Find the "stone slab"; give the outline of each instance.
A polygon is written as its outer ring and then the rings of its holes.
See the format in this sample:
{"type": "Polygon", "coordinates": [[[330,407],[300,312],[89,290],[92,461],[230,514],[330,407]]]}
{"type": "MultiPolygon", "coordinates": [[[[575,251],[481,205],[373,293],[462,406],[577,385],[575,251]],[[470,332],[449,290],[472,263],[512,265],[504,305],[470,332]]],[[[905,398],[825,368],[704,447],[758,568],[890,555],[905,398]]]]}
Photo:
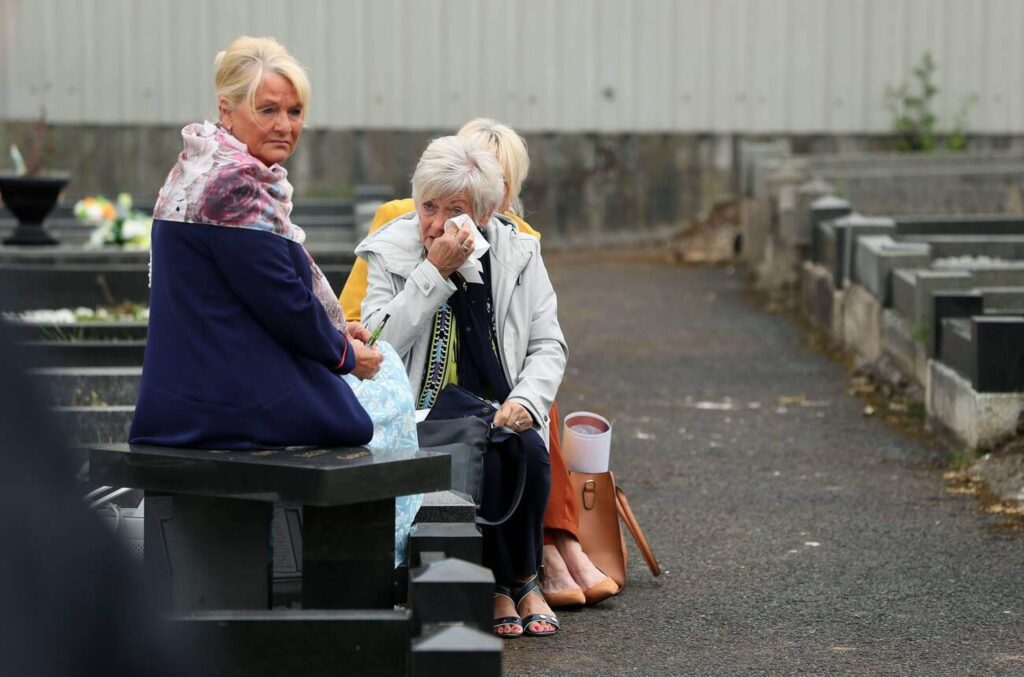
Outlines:
{"type": "Polygon", "coordinates": [[[868,291],[858,284],[853,284],[847,290],[843,305],[843,346],[852,353],[859,364],[872,363],[882,355],[882,307],[879,301],[868,291]]]}
{"type": "Polygon", "coordinates": [[[1024,217],[1013,215],[952,215],[896,216],[896,236],[931,235],[1024,235],[1024,217]]]}
{"type": "Polygon", "coordinates": [[[1024,236],[982,235],[924,235],[920,236],[898,236],[900,242],[918,242],[927,243],[931,248],[933,258],[958,257],[988,257],[996,259],[1013,260],[1024,259],[1024,236]]]}
{"type": "Polygon", "coordinates": [[[424,495],[422,504],[413,522],[436,523],[443,523],[474,522],[476,514],[476,505],[470,500],[451,491],[446,490],[437,492],[429,492],[424,495]]]}
{"type": "Polygon", "coordinates": [[[942,363],[955,371],[961,376],[973,384],[976,378],[977,370],[977,347],[972,341],[972,330],[970,317],[953,317],[942,320],[941,341],[938,351],[942,363]]]}
{"type": "Polygon", "coordinates": [[[960,292],[946,291],[940,291],[933,294],[932,330],[928,343],[929,356],[939,359],[945,359],[940,351],[943,339],[943,324],[944,320],[956,318],[967,318],[984,313],[985,299],[981,292],[974,290],[960,292]]]}
{"type": "Polygon", "coordinates": [[[148,327],[147,322],[127,321],[86,321],[71,323],[44,323],[5,319],[3,323],[10,328],[11,334],[21,340],[101,340],[110,341],[143,340],[147,337],[148,327]]]}
{"type": "Polygon", "coordinates": [[[410,670],[410,612],[403,610],[327,610],[284,609],[263,611],[223,610],[173,614],[169,619],[176,645],[195,648],[202,659],[198,668],[202,674],[230,677],[327,677],[341,674],[360,675],[408,675],[410,670]]]}
{"type": "Polygon", "coordinates": [[[810,254],[811,260],[822,263],[823,247],[821,235],[820,224],[847,216],[853,211],[849,202],[834,195],[825,195],[811,202],[807,210],[807,227],[809,232],[810,254]]]}
{"type": "Polygon", "coordinates": [[[438,523],[420,522],[413,525],[410,535],[409,562],[411,567],[420,566],[420,553],[429,551],[443,552],[446,557],[453,558],[480,565],[482,561],[482,533],[473,521],[457,523],[438,523]]]}
{"type": "Polygon", "coordinates": [[[142,370],[140,365],[133,367],[105,367],[49,368],[34,369],[31,373],[36,383],[41,384],[51,406],[79,407],[94,406],[110,406],[114,405],[133,406],[136,401],[142,370]]]}
{"type": "Polygon", "coordinates": [[[128,439],[131,422],[134,412],[134,405],[111,405],[109,406],[58,406],[53,409],[59,424],[67,438],[77,445],[112,444],[128,439]]]}
{"type": "Polygon", "coordinates": [[[883,309],[882,316],[882,347],[884,352],[892,358],[902,373],[917,380],[915,345],[907,320],[893,309],[883,309]]]}
{"type": "Polygon", "coordinates": [[[1015,435],[1018,418],[1024,410],[1024,394],[1018,393],[999,394],[993,393],[979,393],[973,389],[970,382],[950,367],[936,360],[931,360],[929,364],[929,375],[926,394],[927,412],[930,419],[950,431],[970,449],[989,448],[1010,436],[1015,435]]]}
{"type": "Polygon", "coordinates": [[[208,496],[170,495],[147,491],[145,496],[144,535],[145,579],[152,598],[163,610],[268,609],[271,603],[272,557],[269,535],[272,504],[208,496]]]}
{"type": "Polygon", "coordinates": [[[931,316],[928,308],[922,306],[931,305],[930,295],[938,291],[954,291],[971,289],[975,285],[973,275],[968,271],[954,269],[938,270],[927,268],[904,268],[894,271],[892,278],[892,307],[906,317],[914,329],[923,329],[922,322],[931,316]]]}
{"type": "Polygon", "coordinates": [[[28,341],[20,344],[29,365],[36,367],[130,367],[142,365],[145,347],[145,340],[108,341],[91,339],[70,341],[62,340],[50,340],[28,341]]]}
{"type": "Polygon", "coordinates": [[[423,637],[414,640],[412,650],[412,677],[500,677],[502,673],[502,659],[503,641],[487,632],[482,632],[473,628],[459,625],[438,625],[425,630],[423,637]]]}
{"type": "Polygon", "coordinates": [[[869,217],[854,212],[831,222],[835,234],[831,244],[835,249],[834,253],[827,256],[834,264],[832,271],[834,281],[837,288],[843,286],[851,276],[853,271],[854,256],[858,239],[863,236],[889,234],[894,231],[895,223],[893,219],[886,217],[869,217]]]}
{"type": "Polygon", "coordinates": [[[493,616],[493,595],[495,582],[493,574],[489,568],[455,558],[447,558],[425,564],[410,571],[409,596],[413,614],[413,630],[416,634],[424,624],[437,623],[462,623],[480,630],[489,631],[493,616]]]}
{"type": "Polygon", "coordinates": [[[977,290],[984,297],[984,307],[994,314],[1004,313],[1009,314],[1024,314],[1024,285],[1017,287],[982,287],[977,290]]]}
{"type": "Polygon", "coordinates": [[[403,495],[446,489],[450,482],[450,456],[431,452],[370,451],[362,448],[309,448],[243,451],[206,450],[119,444],[94,446],[90,451],[90,480],[100,484],[169,492],[186,492],[201,495],[233,497],[256,501],[283,502],[326,507],[373,501],[403,495]]]}
{"type": "Polygon", "coordinates": [[[900,268],[918,268],[927,266],[931,260],[930,247],[926,244],[896,242],[889,235],[862,235],[856,239],[851,280],[860,284],[879,300],[885,307],[892,306],[892,272],[900,268]]]}

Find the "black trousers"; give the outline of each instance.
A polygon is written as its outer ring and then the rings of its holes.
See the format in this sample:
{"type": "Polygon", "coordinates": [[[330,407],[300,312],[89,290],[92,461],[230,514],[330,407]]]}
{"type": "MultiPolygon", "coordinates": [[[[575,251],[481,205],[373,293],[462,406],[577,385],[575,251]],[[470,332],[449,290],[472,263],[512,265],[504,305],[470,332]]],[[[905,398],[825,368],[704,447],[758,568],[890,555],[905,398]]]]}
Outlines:
{"type": "MultiPolygon", "coordinates": [[[[547,450],[539,434],[531,429],[521,434],[527,464],[526,483],[519,507],[509,520],[497,527],[482,527],[484,565],[492,569],[497,585],[512,586],[515,580],[527,577],[537,572],[542,558],[543,536],[543,520],[551,485],[551,469],[547,450]]],[[[486,454],[485,461],[481,513],[484,517],[492,519],[499,517],[506,511],[514,496],[516,480],[516,468],[514,463],[503,464],[498,454],[486,454]]]]}

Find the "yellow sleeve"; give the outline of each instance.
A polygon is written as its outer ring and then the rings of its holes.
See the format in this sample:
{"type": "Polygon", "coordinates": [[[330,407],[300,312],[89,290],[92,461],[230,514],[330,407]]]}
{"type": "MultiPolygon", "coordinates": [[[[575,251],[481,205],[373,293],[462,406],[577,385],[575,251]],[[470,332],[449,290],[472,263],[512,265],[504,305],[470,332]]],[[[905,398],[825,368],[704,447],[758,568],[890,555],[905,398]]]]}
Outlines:
{"type": "Polygon", "coordinates": [[[537,239],[541,239],[541,233],[532,228],[530,225],[519,217],[513,214],[505,214],[514,221],[519,231],[537,238],[537,239]]]}
{"type": "MultiPolygon", "coordinates": [[[[357,258],[350,272],[339,299],[347,321],[361,321],[361,304],[367,292],[368,271],[366,262],[362,258],[357,258]]],[[[377,209],[369,230],[371,233],[392,220],[402,215],[415,210],[415,205],[411,198],[388,201],[377,209]]]]}

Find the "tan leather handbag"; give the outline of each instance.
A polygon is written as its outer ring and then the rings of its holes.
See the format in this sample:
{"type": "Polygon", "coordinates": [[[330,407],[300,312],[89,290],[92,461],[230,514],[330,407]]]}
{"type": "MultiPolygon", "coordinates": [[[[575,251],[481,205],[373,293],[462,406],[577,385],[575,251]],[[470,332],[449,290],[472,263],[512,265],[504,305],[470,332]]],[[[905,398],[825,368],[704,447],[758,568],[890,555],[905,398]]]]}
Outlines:
{"type": "Polygon", "coordinates": [[[583,549],[597,567],[618,584],[621,590],[625,585],[628,557],[625,539],[619,521],[620,517],[632,534],[635,542],[654,576],[661,575],[661,569],[641,529],[632,512],[624,491],[616,486],[612,472],[598,473],[583,473],[572,471],[568,474],[575,493],[580,502],[579,525],[580,542],[583,549]]]}

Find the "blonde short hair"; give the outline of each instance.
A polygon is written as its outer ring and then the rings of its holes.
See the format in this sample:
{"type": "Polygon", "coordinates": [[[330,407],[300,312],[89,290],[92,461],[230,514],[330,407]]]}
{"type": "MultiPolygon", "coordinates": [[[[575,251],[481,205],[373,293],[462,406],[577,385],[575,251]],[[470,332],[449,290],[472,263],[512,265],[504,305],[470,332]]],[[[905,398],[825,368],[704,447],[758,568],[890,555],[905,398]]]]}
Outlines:
{"type": "Polygon", "coordinates": [[[459,136],[478,140],[494,154],[502,169],[505,181],[511,198],[510,211],[520,216],[523,216],[523,206],[519,195],[523,184],[528,174],[530,161],[525,140],[514,129],[492,119],[480,117],[467,122],[458,132],[459,136]]]}
{"type": "Polygon", "coordinates": [[[218,100],[225,99],[234,108],[244,100],[253,107],[256,91],[266,74],[273,73],[282,76],[292,84],[305,111],[310,95],[310,83],[305,70],[275,38],[242,36],[231,42],[227,49],[218,53],[215,59],[215,86],[218,100]]]}
{"type": "Polygon", "coordinates": [[[501,168],[492,152],[476,140],[457,136],[448,136],[434,139],[422,154],[412,178],[412,195],[416,206],[435,199],[466,193],[475,219],[482,220],[492,214],[500,207],[504,197],[504,183],[501,168]]]}

